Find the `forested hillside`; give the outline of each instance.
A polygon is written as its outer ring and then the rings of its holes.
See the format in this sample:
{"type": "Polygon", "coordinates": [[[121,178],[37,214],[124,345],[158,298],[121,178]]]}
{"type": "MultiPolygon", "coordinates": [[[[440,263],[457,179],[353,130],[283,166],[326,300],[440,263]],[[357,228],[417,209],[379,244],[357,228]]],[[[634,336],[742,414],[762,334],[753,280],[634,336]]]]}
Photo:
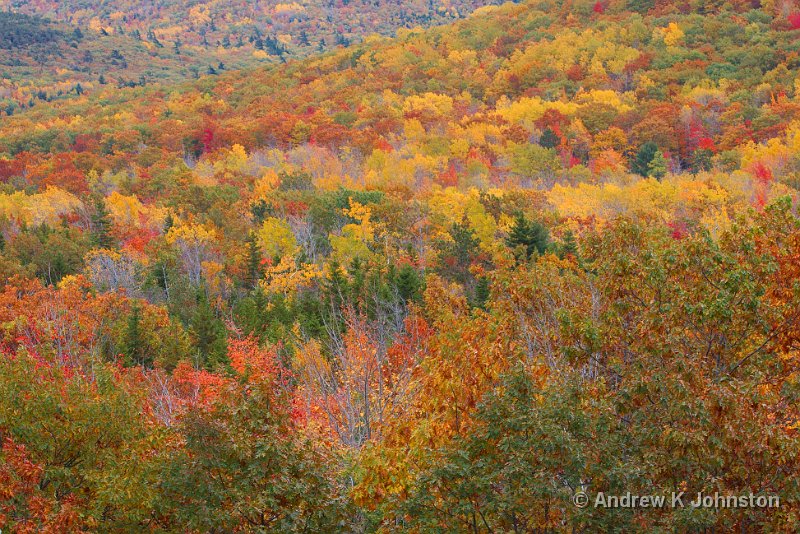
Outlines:
{"type": "MultiPolygon", "coordinates": [[[[786,2],[531,1],[480,8],[470,16],[442,27],[399,29],[395,37],[376,35],[295,61],[226,69],[144,85],[106,84],[67,98],[48,99],[0,117],[0,529],[13,531],[320,532],[787,532],[799,531],[800,223],[797,212],[800,177],[800,9],[786,2]],[[596,495],[684,495],[685,506],[603,508],[596,495]],[[689,506],[698,494],[780,498],[780,506],[689,506]]],[[[239,30],[224,13],[244,17],[261,3],[213,2],[196,4],[210,20],[178,22],[177,2],[138,9],[120,0],[88,14],[79,2],[13,2],[13,7],[37,14],[52,8],[59,23],[12,15],[12,28],[40,27],[35,41],[12,49],[117,37],[150,29],[162,45],[176,36],[200,53],[203,27],[216,38],[239,30]],[[64,30],[96,21],[108,35],[82,38],[64,30]]],[[[436,5],[390,4],[383,21],[420,17],[436,5]]],[[[321,20],[309,4],[297,24],[321,20]]],[[[327,6],[365,14],[365,3],[327,6]]],[[[309,37],[329,34],[299,25],[309,37]]]]}
{"type": "Polygon", "coordinates": [[[0,49],[4,49],[0,62],[0,110],[10,114],[19,109],[31,107],[41,100],[62,99],[92,91],[107,84],[119,87],[134,87],[157,83],[170,83],[225,71],[288,61],[358,42],[373,34],[393,35],[398,28],[426,27],[455,20],[494,0],[455,0],[442,3],[421,1],[413,2],[357,1],[309,3],[263,1],[255,2],[120,1],[110,2],[0,0],[0,49]]]}

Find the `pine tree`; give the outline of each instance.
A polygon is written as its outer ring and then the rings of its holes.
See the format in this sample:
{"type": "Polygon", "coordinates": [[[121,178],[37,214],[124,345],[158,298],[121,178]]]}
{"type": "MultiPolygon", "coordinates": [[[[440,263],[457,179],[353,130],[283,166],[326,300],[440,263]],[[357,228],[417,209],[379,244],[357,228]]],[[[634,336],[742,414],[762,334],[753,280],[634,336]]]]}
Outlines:
{"type": "Polygon", "coordinates": [[[490,297],[490,285],[489,280],[485,275],[478,278],[475,290],[473,302],[475,308],[476,307],[485,310],[490,297]]]}
{"type": "Polygon", "coordinates": [[[305,30],[302,30],[299,37],[299,41],[300,45],[305,46],[309,46],[310,44],[307,34],[305,30]]]}
{"type": "Polygon", "coordinates": [[[139,365],[149,368],[153,367],[153,361],[144,338],[141,326],[141,309],[138,304],[134,304],[129,315],[123,339],[122,350],[125,357],[125,363],[130,366],[139,365]]]}
{"type": "Polygon", "coordinates": [[[560,257],[563,258],[571,256],[578,259],[578,254],[577,243],[574,235],[571,230],[567,230],[564,234],[561,246],[560,257]]]}
{"type": "Polygon", "coordinates": [[[653,159],[655,155],[659,150],[657,145],[652,142],[647,142],[642,145],[637,153],[635,158],[631,165],[631,170],[637,174],[645,177],[648,176],[650,163],[653,159]]]}
{"type": "Polygon", "coordinates": [[[662,152],[657,150],[648,164],[648,176],[661,180],[667,173],[667,162],[662,152]]]}
{"type": "Polygon", "coordinates": [[[247,244],[247,286],[252,289],[258,287],[258,282],[262,276],[261,261],[261,251],[258,245],[255,232],[251,232],[248,237],[247,244]]]}
{"type": "Polygon", "coordinates": [[[468,220],[464,217],[460,223],[453,224],[449,231],[451,241],[444,245],[441,255],[441,270],[444,275],[463,284],[471,283],[474,278],[469,269],[478,252],[479,241],[474,232],[469,226],[468,220]]]}
{"type": "Polygon", "coordinates": [[[539,141],[540,146],[547,148],[554,148],[558,147],[560,143],[560,139],[557,135],[550,127],[545,128],[539,141]]]}
{"type": "Polygon", "coordinates": [[[97,196],[94,201],[94,212],[91,217],[92,226],[91,239],[93,245],[100,248],[111,248],[114,243],[110,230],[112,225],[109,213],[101,196],[97,196]]]}
{"type": "Polygon", "coordinates": [[[328,279],[323,283],[323,292],[324,300],[333,303],[336,308],[340,307],[347,298],[349,294],[349,288],[347,279],[338,262],[334,260],[330,264],[329,272],[330,272],[328,279]]]}
{"type": "Polygon", "coordinates": [[[226,347],[226,334],[224,325],[216,316],[204,292],[200,291],[197,297],[197,306],[190,322],[190,334],[197,353],[199,365],[208,369],[212,369],[227,362],[226,347]]]}
{"type": "Polygon", "coordinates": [[[417,271],[411,265],[403,265],[398,272],[396,283],[398,293],[402,300],[407,303],[412,301],[416,301],[420,298],[423,285],[423,281],[417,271]]]}
{"type": "Polygon", "coordinates": [[[546,227],[537,221],[528,221],[521,212],[516,215],[515,220],[507,241],[508,246],[516,251],[521,246],[526,260],[530,258],[534,253],[543,254],[548,246],[549,238],[549,233],[546,227]]]}

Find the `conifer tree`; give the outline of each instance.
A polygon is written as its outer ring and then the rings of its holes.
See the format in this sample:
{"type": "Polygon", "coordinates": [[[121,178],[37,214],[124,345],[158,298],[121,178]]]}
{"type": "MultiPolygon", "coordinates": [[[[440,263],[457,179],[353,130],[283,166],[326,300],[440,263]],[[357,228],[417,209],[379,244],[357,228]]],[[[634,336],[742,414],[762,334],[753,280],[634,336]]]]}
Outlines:
{"type": "Polygon", "coordinates": [[[94,200],[94,212],[91,217],[92,227],[91,239],[94,246],[101,248],[111,248],[114,243],[110,231],[112,224],[109,213],[101,196],[97,196],[94,200]]]}
{"type": "Polygon", "coordinates": [[[150,368],[153,363],[152,355],[149,353],[147,345],[143,335],[141,321],[141,308],[138,304],[134,304],[128,317],[122,347],[125,358],[125,363],[132,366],[139,365],[150,368]]]}
{"type": "Polygon", "coordinates": [[[204,291],[199,291],[197,298],[197,306],[190,322],[190,334],[195,347],[199,365],[208,369],[212,369],[226,362],[226,334],[224,325],[216,316],[204,291]]]}
{"type": "Polygon", "coordinates": [[[521,246],[526,260],[530,258],[534,253],[542,254],[546,250],[549,240],[548,230],[544,225],[536,221],[528,221],[521,211],[515,218],[514,224],[507,240],[508,245],[512,250],[516,250],[521,246]]]}

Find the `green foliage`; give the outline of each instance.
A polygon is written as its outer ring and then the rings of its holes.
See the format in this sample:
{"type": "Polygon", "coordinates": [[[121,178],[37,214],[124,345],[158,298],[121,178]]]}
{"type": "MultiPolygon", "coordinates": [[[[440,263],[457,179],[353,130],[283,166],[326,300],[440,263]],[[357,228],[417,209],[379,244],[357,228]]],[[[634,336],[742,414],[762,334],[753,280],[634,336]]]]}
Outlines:
{"type": "Polygon", "coordinates": [[[661,151],[656,151],[650,160],[647,165],[647,176],[655,178],[659,180],[664,177],[667,171],[667,163],[661,151]]]}
{"type": "Polygon", "coordinates": [[[286,532],[300,531],[333,532],[345,529],[347,514],[344,486],[330,479],[329,468],[332,460],[327,453],[298,436],[289,419],[285,399],[277,398],[279,391],[273,383],[233,384],[213,411],[193,410],[183,419],[181,431],[187,441],[184,451],[170,458],[161,486],[163,499],[159,507],[184,529],[208,531],[231,531],[244,526],[255,531],[286,532]]]}
{"type": "Polygon", "coordinates": [[[533,144],[525,144],[517,147],[513,152],[511,169],[515,172],[525,177],[531,177],[548,176],[554,173],[561,167],[556,153],[553,149],[533,144]]]}
{"type": "Polygon", "coordinates": [[[439,243],[439,254],[437,270],[441,275],[463,284],[471,283],[474,278],[468,269],[477,258],[479,242],[474,232],[464,220],[460,223],[454,224],[449,229],[450,240],[439,243]]]}
{"type": "MultiPolygon", "coordinates": [[[[631,170],[636,173],[642,176],[648,176],[651,171],[650,165],[654,158],[656,158],[656,154],[660,154],[658,147],[654,142],[647,142],[640,147],[631,165],[631,170]]],[[[660,158],[663,160],[663,153],[660,158]]]]}
{"type": "Polygon", "coordinates": [[[84,257],[90,247],[85,235],[70,228],[60,228],[54,229],[45,224],[33,229],[27,229],[16,236],[12,242],[7,246],[6,256],[23,266],[29,268],[44,282],[48,284],[57,284],[65,276],[75,274],[81,271],[84,265],[84,257]]]}
{"type": "Polygon", "coordinates": [[[122,343],[122,347],[125,360],[128,365],[141,365],[147,367],[152,366],[153,362],[152,354],[148,353],[141,329],[141,308],[135,303],[131,309],[128,319],[122,343]]]}
{"type": "Polygon", "coordinates": [[[558,147],[560,143],[560,139],[557,135],[551,128],[547,127],[544,130],[539,141],[540,146],[548,149],[552,149],[558,147]]]}
{"type": "MultiPolygon", "coordinates": [[[[59,508],[79,506],[82,524],[93,522],[114,530],[136,530],[145,522],[153,506],[155,487],[151,462],[143,451],[159,442],[154,428],[148,426],[142,414],[143,398],[137,393],[133,394],[117,380],[111,367],[98,362],[92,367],[93,381],[81,373],[72,372],[56,363],[46,364],[36,357],[21,351],[15,357],[0,359],[0,435],[25,445],[32,463],[43,468],[39,485],[46,498],[53,499],[59,508]]],[[[11,506],[11,525],[36,516],[36,510],[21,500],[9,503],[5,495],[0,498],[0,507],[11,506]]],[[[4,519],[0,518],[0,525],[7,526],[4,519]]]]}
{"type": "Polygon", "coordinates": [[[507,239],[508,246],[524,260],[530,259],[534,253],[543,254],[547,248],[549,243],[549,232],[546,226],[537,221],[529,221],[522,212],[518,212],[514,220],[514,224],[507,239]]]}
{"type": "Polygon", "coordinates": [[[94,199],[94,211],[91,216],[92,228],[91,240],[93,245],[100,248],[112,248],[114,241],[110,231],[112,224],[109,212],[102,198],[98,197],[94,199]]]}
{"type": "Polygon", "coordinates": [[[190,320],[189,327],[189,333],[196,356],[197,367],[204,367],[210,369],[214,369],[227,363],[226,346],[226,332],[224,324],[216,315],[215,311],[204,292],[200,291],[197,296],[196,307],[190,320]]]}
{"type": "Polygon", "coordinates": [[[44,18],[11,12],[0,11],[0,49],[13,49],[27,47],[34,45],[44,45],[65,38],[64,34],[54,27],[50,22],[44,18]]]}

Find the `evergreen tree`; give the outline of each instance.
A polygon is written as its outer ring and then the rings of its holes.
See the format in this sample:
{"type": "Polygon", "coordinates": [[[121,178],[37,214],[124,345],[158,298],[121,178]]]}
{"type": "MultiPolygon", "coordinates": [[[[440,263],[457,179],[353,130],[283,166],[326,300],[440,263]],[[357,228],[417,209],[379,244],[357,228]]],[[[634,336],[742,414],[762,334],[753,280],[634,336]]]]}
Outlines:
{"type": "Polygon", "coordinates": [[[490,297],[490,285],[489,280],[485,275],[478,278],[475,290],[473,302],[474,307],[476,307],[485,310],[490,297]]]}
{"type": "Polygon", "coordinates": [[[125,361],[126,365],[141,365],[145,367],[151,368],[153,364],[152,356],[149,351],[143,335],[141,324],[141,309],[139,304],[134,304],[129,315],[123,339],[122,350],[125,357],[125,361]]]}
{"type": "Polygon", "coordinates": [[[570,256],[572,256],[578,259],[578,254],[577,243],[574,235],[571,230],[567,230],[564,234],[561,246],[560,253],[560,257],[563,258],[570,256]]]}
{"type": "Polygon", "coordinates": [[[666,174],[667,170],[667,162],[662,152],[660,150],[655,152],[652,158],[648,164],[648,176],[661,180],[666,174]]]}
{"type": "Polygon", "coordinates": [[[198,358],[198,363],[206,368],[211,369],[227,362],[226,347],[226,332],[222,321],[217,317],[204,292],[200,291],[197,297],[197,305],[190,322],[190,333],[198,358]]]}
{"type": "Polygon", "coordinates": [[[631,165],[631,170],[637,174],[645,177],[649,175],[649,165],[659,150],[657,145],[652,142],[647,142],[642,145],[638,151],[634,160],[631,165]]]}
{"type": "Polygon", "coordinates": [[[468,269],[477,255],[479,242],[473,230],[469,226],[465,217],[461,223],[452,225],[449,232],[451,240],[443,244],[440,256],[440,271],[444,276],[463,284],[467,284],[475,279],[468,269]]]}
{"type": "Polygon", "coordinates": [[[327,280],[323,283],[323,288],[322,293],[325,300],[332,303],[338,308],[347,300],[349,293],[348,281],[338,262],[334,260],[330,263],[329,276],[327,280]]]}
{"type": "Polygon", "coordinates": [[[539,142],[540,146],[547,148],[555,148],[559,146],[560,140],[558,136],[551,128],[546,127],[543,132],[539,142]]]}
{"type": "Polygon", "coordinates": [[[105,205],[104,199],[97,195],[94,200],[94,212],[91,217],[92,226],[91,239],[93,245],[102,248],[111,248],[114,243],[113,238],[110,231],[112,224],[109,213],[105,205]]]}
{"type": "Polygon", "coordinates": [[[258,245],[255,232],[251,232],[248,237],[247,244],[247,278],[246,283],[248,287],[252,289],[258,287],[258,282],[261,278],[262,274],[261,261],[261,251],[258,245]]]}
{"type": "Polygon", "coordinates": [[[534,253],[543,254],[548,246],[549,238],[549,233],[546,227],[537,221],[528,221],[523,213],[519,212],[515,217],[514,224],[507,240],[508,247],[515,251],[522,247],[525,259],[529,259],[534,253]]]}
{"type": "Polygon", "coordinates": [[[399,270],[396,281],[396,285],[400,298],[406,303],[413,301],[419,301],[424,283],[418,272],[411,265],[403,265],[399,270]]]}

